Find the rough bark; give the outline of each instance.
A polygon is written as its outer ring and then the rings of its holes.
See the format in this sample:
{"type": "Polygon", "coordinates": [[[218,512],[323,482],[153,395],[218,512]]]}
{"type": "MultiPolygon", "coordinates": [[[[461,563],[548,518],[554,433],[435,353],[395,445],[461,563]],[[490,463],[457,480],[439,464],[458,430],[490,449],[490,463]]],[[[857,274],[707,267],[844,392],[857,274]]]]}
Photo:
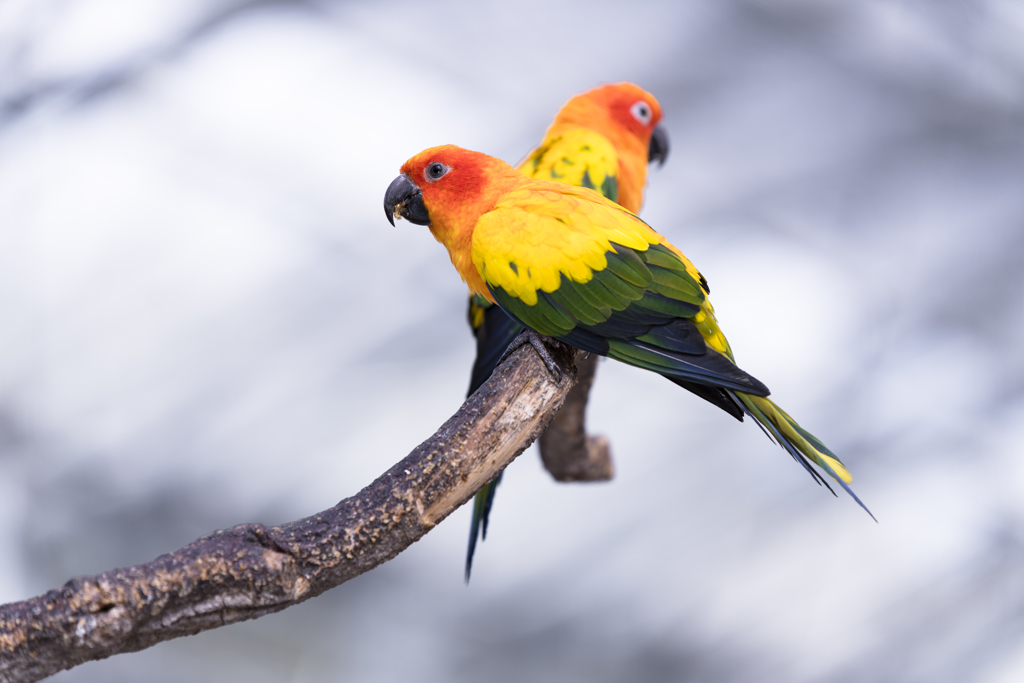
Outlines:
{"type": "Polygon", "coordinates": [[[505,467],[542,432],[574,384],[573,349],[562,344],[551,350],[561,369],[563,379],[557,384],[529,346],[515,352],[439,431],[359,493],[316,515],[276,527],[248,524],[214,532],[178,550],[144,564],[71,580],[60,589],[24,601],[0,606],[0,682],[9,683],[34,681],[85,662],[146,648],[166,640],[273,613],[313,597],[387,561],[423,536],[505,467]]]}
{"type": "Polygon", "coordinates": [[[577,369],[577,383],[569,393],[563,405],[538,441],[543,464],[556,480],[564,482],[581,481],[605,481],[613,478],[614,470],[608,439],[603,436],[588,436],[585,427],[586,408],[598,361],[598,356],[577,350],[575,362],[577,369]]]}

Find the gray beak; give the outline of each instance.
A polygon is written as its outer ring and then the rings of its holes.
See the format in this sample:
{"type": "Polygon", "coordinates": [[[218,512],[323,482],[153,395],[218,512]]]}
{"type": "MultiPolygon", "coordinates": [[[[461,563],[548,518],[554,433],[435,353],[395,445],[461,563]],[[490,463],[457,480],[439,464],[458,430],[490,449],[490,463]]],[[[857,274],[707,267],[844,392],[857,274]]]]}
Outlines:
{"type": "Polygon", "coordinates": [[[657,161],[661,167],[667,158],[669,150],[669,142],[667,134],[663,126],[660,123],[652,132],[649,147],[649,155],[648,160],[649,164],[657,161]]]}
{"type": "Polygon", "coordinates": [[[394,226],[396,217],[404,218],[417,225],[430,225],[431,223],[428,212],[423,202],[422,193],[419,187],[405,174],[401,174],[394,179],[387,189],[384,200],[384,211],[390,223],[394,226]]]}

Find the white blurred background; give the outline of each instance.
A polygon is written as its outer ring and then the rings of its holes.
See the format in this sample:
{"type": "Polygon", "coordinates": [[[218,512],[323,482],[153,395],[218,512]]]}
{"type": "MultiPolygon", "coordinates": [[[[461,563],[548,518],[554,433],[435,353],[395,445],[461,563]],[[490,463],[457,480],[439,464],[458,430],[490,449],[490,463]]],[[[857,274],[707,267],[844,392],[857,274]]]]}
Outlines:
{"type": "Polygon", "coordinates": [[[759,432],[653,375],[609,362],[601,364],[590,410],[591,431],[611,437],[618,473],[611,484],[556,485],[530,450],[507,470],[469,588],[461,581],[470,510],[464,507],[397,560],[285,613],[76,668],[54,681],[729,681],[1019,681],[1024,675],[1024,4],[1011,0],[942,1],[694,0],[689,2],[459,3],[232,0],[0,0],[0,602],[24,599],[82,575],[152,559],[214,529],[245,522],[279,523],[316,512],[359,490],[433,432],[462,402],[472,358],[462,286],[442,249],[422,227],[386,223],[380,200],[402,161],[425,147],[451,142],[516,161],[533,146],[567,97],[605,81],[633,80],[660,97],[673,148],[666,166],[652,172],[644,217],[701,267],[741,366],[771,386],[774,398],[843,457],[878,525],[845,496],[835,500],[759,432]]]}

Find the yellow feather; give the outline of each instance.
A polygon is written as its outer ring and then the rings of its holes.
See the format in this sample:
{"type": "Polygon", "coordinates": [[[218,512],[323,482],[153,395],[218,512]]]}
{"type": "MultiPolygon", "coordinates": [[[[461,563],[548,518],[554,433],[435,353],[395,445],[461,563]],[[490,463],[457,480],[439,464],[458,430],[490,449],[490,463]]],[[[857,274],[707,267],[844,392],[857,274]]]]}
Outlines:
{"type": "Polygon", "coordinates": [[[619,160],[615,148],[607,138],[595,131],[577,127],[546,140],[525,159],[519,167],[520,172],[532,178],[558,181],[575,186],[584,186],[585,173],[595,187],[601,188],[607,176],[618,176],[619,160]]]}

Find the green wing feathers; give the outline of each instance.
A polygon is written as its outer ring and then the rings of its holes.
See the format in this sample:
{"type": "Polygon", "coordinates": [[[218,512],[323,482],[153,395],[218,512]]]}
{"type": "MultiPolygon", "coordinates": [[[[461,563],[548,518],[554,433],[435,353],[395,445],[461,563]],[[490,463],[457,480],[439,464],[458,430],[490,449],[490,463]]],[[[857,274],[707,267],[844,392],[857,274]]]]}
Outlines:
{"type": "Polygon", "coordinates": [[[698,320],[707,320],[708,308],[705,290],[671,251],[662,245],[652,245],[646,250],[638,250],[612,243],[613,250],[606,253],[607,267],[594,273],[588,282],[576,282],[563,273],[558,287],[551,292],[538,290],[535,304],[530,305],[498,286],[490,290],[502,308],[518,321],[540,333],[561,339],[581,349],[602,355],[676,379],[760,395],[769,394],[765,385],[736,366],[727,355],[710,346],[699,328],[698,320]]]}

